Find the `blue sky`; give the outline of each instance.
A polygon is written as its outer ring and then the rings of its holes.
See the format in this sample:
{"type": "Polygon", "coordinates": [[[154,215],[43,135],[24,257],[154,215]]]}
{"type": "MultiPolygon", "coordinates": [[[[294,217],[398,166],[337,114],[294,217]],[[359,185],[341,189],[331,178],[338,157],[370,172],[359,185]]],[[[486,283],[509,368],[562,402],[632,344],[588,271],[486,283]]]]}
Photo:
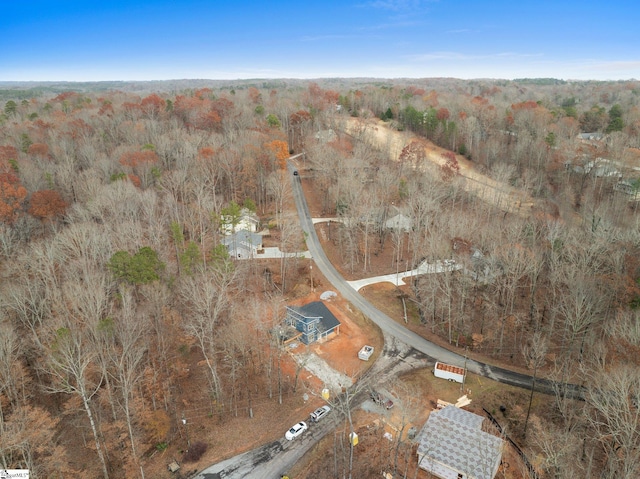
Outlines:
{"type": "Polygon", "coordinates": [[[408,77],[506,78],[543,77],[605,80],[640,79],[640,3],[636,0],[584,1],[474,0],[384,0],[268,1],[124,0],[78,1],[0,0],[0,80],[66,81],[204,79],[363,77],[393,78],[408,77]]]}

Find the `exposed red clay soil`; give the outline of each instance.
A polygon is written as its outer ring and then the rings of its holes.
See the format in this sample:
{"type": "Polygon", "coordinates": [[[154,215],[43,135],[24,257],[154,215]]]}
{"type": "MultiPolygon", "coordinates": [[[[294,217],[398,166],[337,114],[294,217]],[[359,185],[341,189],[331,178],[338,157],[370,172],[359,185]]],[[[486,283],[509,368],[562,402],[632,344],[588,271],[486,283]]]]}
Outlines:
{"type": "MultiPolygon", "coordinates": [[[[293,394],[292,389],[297,366],[292,355],[307,351],[303,346],[287,349],[282,356],[281,369],[289,388],[282,405],[278,404],[276,390],[271,400],[267,397],[255,398],[253,404],[254,417],[250,418],[247,410],[239,410],[237,417],[228,414],[223,418],[208,413],[208,399],[201,397],[191,400],[183,399],[184,408],[203,411],[196,417],[192,414],[188,433],[191,441],[202,440],[210,446],[198,463],[182,464],[182,478],[207,466],[281,437],[290,425],[307,417],[310,412],[324,402],[316,395],[322,386],[322,381],[305,371],[300,372],[298,390],[293,394]],[[306,391],[309,398],[305,403],[303,396],[306,391]]],[[[383,340],[378,328],[351,307],[347,301],[338,296],[325,303],[341,323],[339,334],[325,342],[311,345],[307,348],[316,354],[335,370],[354,377],[369,368],[383,347],[383,340]],[[356,354],[364,344],[374,346],[376,352],[369,363],[359,360],[356,354]]],[[[393,249],[389,240],[385,248],[378,247],[372,256],[370,268],[366,275],[358,272],[351,273],[344,268],[335,241],[338,224],[321,223],[315,226],[322,245],[334,265],[347,280],[392,273],[393,249]]],[[[331,286],[316,267],[308,277],[308,259],[296,265],[305,271],[298,279],[290,294],[289,305],[302,305],[319,299],[322,292],[332,290],[331,286]],[[313,280],[313,292],[311,288],[311,276],[313,280]]],[[[179,437],[171,443],[166,451],[157,453],[144,465],[147,477],[176,478],[165,469],[170,460],[182,458],[181,450],[186,449],[186,431],[178,431],[179,437]]],[[[400,290],[388,282],[365,287],[361,292],[386,313],[401,321],[397,296],[400,290]]],[[[424,390],[420,408],[414,422],[419,427],[426,421],[428,414],[438,398],[455,400],[455,392],[424,390]]],[[[323,216],[321,192],[315,191],[312,181],[301,170],[301,178],[312,217],[323,216]]],[[[358,411],[354,417],[357,429],[377,424],[393,434],[393,415],[385,421],[375,414],[358,411]]],[[[183,380],[183,391],[193,390],[195,384],[206,384],[204,369],[196,364],[191,367],[192,374],[183,380]]],[[[445,345],[445,341],[435,335],[427,335],[424,327],[409,323],[408,327],[436,342],[445,345]]],[[[518,465],[518,460],[508,449],[504,452],[506,462],[518,465]]],[[[519,467],[513,467],[503,476],[510,479],[520,477],[516,472],[519,467]]],[[[278,246],[278,234],[274,231],[274,236],[264,242],[278,246]]],[[[463,158],[459,158],[461,169],[467,171],[470,167],[463,158]]],[[[271,268],[275,273],[279,268],[279,261],[272,260],[271,268]]],[[[431,161],[438,161],[439,151],[434,147],[431,161]]],[[[286,207],[292,211],[296,210],[291,200],[286,207]]],[[[400,139],[406,142],[406,136],[398,135],[400,139]]]]}

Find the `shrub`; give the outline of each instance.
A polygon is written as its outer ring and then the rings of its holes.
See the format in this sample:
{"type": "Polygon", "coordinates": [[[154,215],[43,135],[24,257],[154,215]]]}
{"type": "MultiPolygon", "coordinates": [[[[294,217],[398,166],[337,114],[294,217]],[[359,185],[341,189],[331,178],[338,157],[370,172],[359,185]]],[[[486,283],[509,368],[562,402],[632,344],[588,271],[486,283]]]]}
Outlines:
{"type": "Polygon", "coordinates": [[[135,255],[131,255],[126,251],[118,251],[112,256],[107,265],[111,270],[116,278],[124,280],[132,284],[147,284],[159,279],[160,272],[165,268],[165,264],[159,260],[157,252],[149,247],[141,247],[135,255]]]}
{"type": "Polygon", "coordinates": [[[206,451],[208,447],[206,443],[202,442],[194,442],[190,447],[183,455],[183,462],[195,462],[199,460],[206,451]]]}

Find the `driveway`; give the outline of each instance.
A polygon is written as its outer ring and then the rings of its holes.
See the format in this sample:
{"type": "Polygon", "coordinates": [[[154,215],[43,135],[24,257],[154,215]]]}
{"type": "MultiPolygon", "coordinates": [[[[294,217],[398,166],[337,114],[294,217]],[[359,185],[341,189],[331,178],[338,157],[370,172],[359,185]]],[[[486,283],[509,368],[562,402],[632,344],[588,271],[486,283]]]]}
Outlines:
{"type": "MultiPolygon", "coordinates": [[[[202,471],[190,479],[278,479],[285,474],[321,439],[336,428],[345,418],[336,407],[319,423],[311,423],[305,418],[299,418],[306,421],[310,429],[292,441],[287,441],[284,437],[247,452],[213,465],[202,471]]],[[[360,381],[362,385],[360,393],[356,395],[351,403],[352,408],[360,405],[369,398],[365,386],[369,384],[374,385],[385,382],[409,370],[426,367],[429,361],[426,357],[391,338],[385,338],[385,345],[381,355],[360,381]]],[[[286,430],[292,424],[283,424],[282,432],[283,436],[286,430]]]]}
{"type": "Polygon", "coordinates": [[[288,258],[311,258],[311,254],[309,251],[299,252],[283,252],[277,247],[264,247],[261,253],[256,253],[253,258],[246,258],[249,259],[270,259],[287,257],[288,258]]]}
{"type": "Polygon", "coordinates": [[[417,275],[439,273],[460,270],[463,266],[450,262],[451,260],[440,261],[430,264],[425,261],[421,263],[418,267],[412,270],[366,278],[357,280],[346,281],[354,290],[358,291],[362,288],[369,285],[382,282],[390,282],[397,286],[405,285],[404,279],[413,277],[417,275]]]}
{"type": "MultiPolygon", "coordinates": [[[[316,264],[327,279],[342,296],[349,301],[366,316],[379,326],[384,333],[395,338],[429,357],[434,361],[439,361],[467,368],[470,372],[502,383],[524,388],[531,389],[534,377],[466,358],[462,355],[448,350],[425,339],[396,322],[388,316],[380,311],[356,291],[354,287],[345,280],[330,262],[323,249],[316,233],[302,188],[301,176],[292,174],[295,168],[292,162],[288,162],[288,169],[292,179],[292,190],[300,221],[306,240],[307,246],[316,264]]],[[[549,394],[555,394],[556,384],[552,381],[542,378],[535,378],[535,390],[549,394]]],[[[567,385],[566,392],[567,397],[582,398],[583,394],[581,386],[567,385]]]]}
{"type": "MultiPolygon", "coordinates": [[[[302,228],[306,235],[307,246],[316,263],[327,279],[340,294],[379,326],[385,336],[383,354],[359,382],[372,385],[385,382],[407,370],[432,364],[437,360],[467,368],[474,373],[503,383],[531,389],[533,377],[480,362],[466,359],[462,356],[432,343],[405,328],[377,309],[358,293],[356,287],[345,280],[332,265],[321,246],[314,227],[303,192],[299,175],[293,175],[294,167],[290,161],[287,168],[293,180],[293,193],[302,228]]],[[[335,428],[344,419],[336,410],[319,424],[313,424],[305,434],[293,441],[287,441],[283,438],[214,465],[197,474],[193,479],[278,479],[292,467],[323,437],[335,428]]],[[[404,277],[420,273],[439,272],[438,268],[454,268],[452,263],[438,262],[434,265],[422,264],[412,272],[406,272],[404,277]]],[[[536,378],[535,390],[547,393],[554,393],[554,382],[541,378],[536,378]]],[[[582,398],[582,390],[578,386],[568,385],[567,397],[582,398]]],[[[358,394],[351,407],[361,404],[368,398],[365,393],[358,394]]],[[[283,434],[289,425],[283,424],[283,434]]]]}

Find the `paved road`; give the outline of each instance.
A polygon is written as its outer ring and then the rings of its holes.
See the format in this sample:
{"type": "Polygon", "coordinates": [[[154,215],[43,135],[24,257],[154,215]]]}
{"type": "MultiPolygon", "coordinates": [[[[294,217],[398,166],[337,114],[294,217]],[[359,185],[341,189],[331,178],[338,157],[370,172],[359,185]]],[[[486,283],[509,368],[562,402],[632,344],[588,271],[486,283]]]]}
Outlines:
{"type": "MultiPolygon", "coordinates": [[[[285,474],[323,437],[334,430],[345,418],[335,407],[323,420],[316,424],[308,422],[307,418],[300,418],[309,424],[309,430],[291,442],[283,438],[211,466],[196,475],[191,479],[278,479],[285,474]]],[[[383,352],[372,367],[359,382],[360,391],[351,402],[352,408],[358,406],[368,397],[366,386],[385,382],[411,369],[427,367],[429,361],[426,357],[391,338],[385,338],[385,346],[383,352]]],[[[289,425],[283,425],[283,435],[289,425]]]]}
{"type": "MultiPolygon", "coordinates": [[[[471,360],[467,360],[462,356],[432,343],[405,328],[377,309],[363,297],[341,276],[328,259],[317,237],[298,175],[293,176],[294,166],[290,161],[288,168],[293,180],[293,193],[308,248],[317,265],[335,289],[380,327],[385,337],[383,353],[361,381],[367,384],[383,383],[409,369],[433,364],[436,360],[467,367],[469,371],[503,383],[526,388],[531,388],[533,377],[471,360]]],[[[197,474],[193,479],[276,479],[289,470],[323,437],[337,426],[344,418],[335,410],[320,423],[311,425],[310,430],[292,442],[283,438],[214,465],[197,474]]],[[[535,385],[537,391],[553,393],[553,382],[538,378],[535,385]]],[[[566,394],[573,397],[582,397],[580,388],[572,386],[566,394]]],[[[354,407],[365,400],[363,392],[353,404],[354,407]]]]}
{"type": "MultiPolygon", "coordinates": [[[[471,372],[502,383],[524,388],[530,389],[533,381],[532,376],[519,373],[465,358],[464,356],[434,344],[409,330],[380,311],[356,291],[352,287],[338,272],[329,260],[322,247],[316,233],[302,188],[301,177],[292,173],[297,167],[290,161],[288,167],[293,183],[293,194],[302,228],[304,232],[308,249],[311,253],[315,262],[327,279],[340,294],[380,327],[383,332],[394,337],[420,352],[435,360],[467,368],[471,372]]],[[[554,394],[554,382],[538,377],[535,384],[536,391],[554,394]]],[[[581,398],[583,393],[580,387],[569,385],[566,396],[581,398]]]]}

